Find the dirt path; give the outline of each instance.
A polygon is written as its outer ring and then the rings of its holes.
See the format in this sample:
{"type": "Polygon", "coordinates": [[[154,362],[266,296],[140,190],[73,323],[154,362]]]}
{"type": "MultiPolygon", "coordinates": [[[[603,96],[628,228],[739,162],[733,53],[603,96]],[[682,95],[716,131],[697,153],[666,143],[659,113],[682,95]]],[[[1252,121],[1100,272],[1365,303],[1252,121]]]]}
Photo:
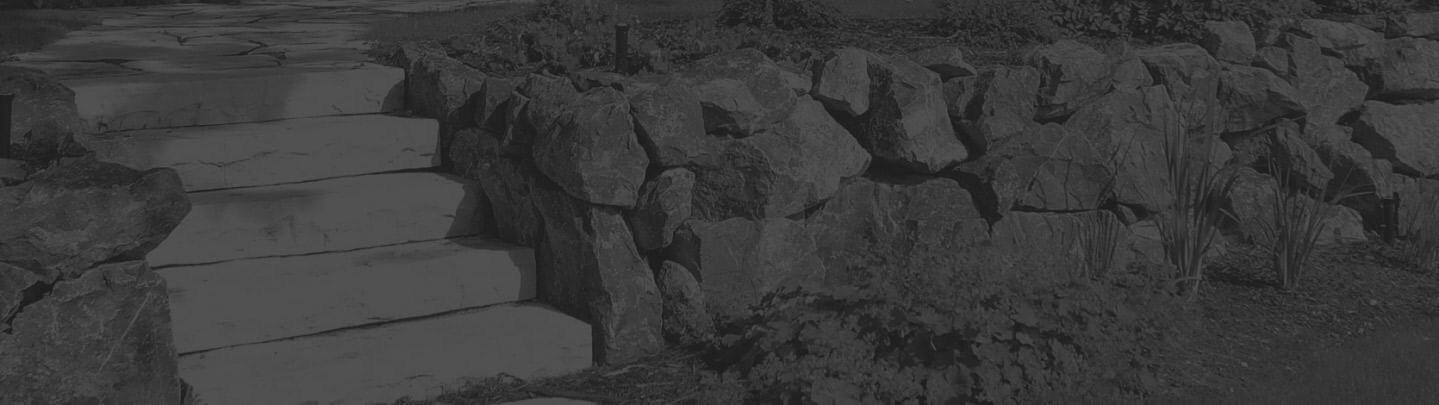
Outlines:
{"type": "Polygon", "coordinates": [[[1377,332],[1371,336],[1334,350],[1315,354],[1306,367],[1269,379],[1270,383],[1261,384],[1259,388],[1232,397],[1223,403],[1248,404],[1428,404],[1439,403],[1439,319],[1434,319],[1420,325],[1377,332]]]}

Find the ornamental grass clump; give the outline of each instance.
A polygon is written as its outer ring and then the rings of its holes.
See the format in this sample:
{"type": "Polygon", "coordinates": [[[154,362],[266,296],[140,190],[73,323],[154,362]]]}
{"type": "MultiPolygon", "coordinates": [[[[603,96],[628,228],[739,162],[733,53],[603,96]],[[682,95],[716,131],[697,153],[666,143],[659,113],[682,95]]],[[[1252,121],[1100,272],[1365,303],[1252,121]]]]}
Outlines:
{"type": "Polygon", "coordinates": [[[1413,192],[1400,195],[1402,205],[1399,210],[1399,235],[1402,241],[1403,255],[1418,271],[1432,271],[1439,262],[1439,192],[1427,192],[1415,186],[1413,192]]]}
{"type": "Polygon", "coordinates": [[[1234,186],[1236,177],[1217,168],[1209,161],[1217,136],[1205,136],[1201,142],[1199,153],[1191,153],[1192,143],[1182,116],[1172,112],[1176,119],[1168,120],[1164,146],[1167,174],[1174,201],[1170,210],[1159,215],[1158,223],[1165,255],[1176,271],[1174,282],[1190,300],[1196,298],[1202,279],[1207,256],[1218,236],[1218,226],[1223,216],[1221,197],[1228,195],[1234,186]]]}

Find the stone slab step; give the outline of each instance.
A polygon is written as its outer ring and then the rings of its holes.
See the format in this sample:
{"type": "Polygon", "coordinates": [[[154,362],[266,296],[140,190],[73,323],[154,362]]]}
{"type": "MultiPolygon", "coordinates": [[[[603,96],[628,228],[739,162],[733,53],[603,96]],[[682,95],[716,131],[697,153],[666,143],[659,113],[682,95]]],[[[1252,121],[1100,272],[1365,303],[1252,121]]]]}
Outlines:
{"type": "Polygon", "coordinates": [[[352,67],[303,68],[291,67],[245,69],[200,73],[151,73],[135,75],[64,79],[63,83],[74,91],[78,111],[96,132],[254,122],[310,117],[383,113],[403,108],[403,69],[359,62],[352,67]]]}
{"type": "Polygon", "coordinates": [[[462,387],[463,383],[504,373],[525,379],[560,375],[581,370],[592,365],[591,328],[583,322],[543,306],[528,304],[507,304],[420,320],[399,322],[374,328],[349,330],[282,341],[228,348],[180,356],[180,376],[194,387],[198,399],[209,405],[363,404],[390,403],[406,395],[414,399],[427,398],[462,387]]]}
{"type": "Polygon", "coordinates": [[[482,228],[482,195],[475,182],[453,176],[435,173],[392,173],[339,178],[312,182],[189,193],[192,208],[187,216],[147,258],[155,268],[177,265],[212,263],[238,259],[331,252],[429,240],[477,235],[482,228]]]}
{"type": "Polygon", "coordinates": [[[160,270],[169,288],[170,308],[176,351],[184,353],[280,339],[357,326],[531,299],[535,298],[535,267],[533,250],[482,237],[476,237],[411,243],[336,253],[243,260],[206,265],[173,267],[160,270]]]}
{"type": "Polygon", "coordinates": [[[437,167],[438,122],[434,120],[375,115],[308,118],[265,122],[165,129],[123,131],[77,138],[102,159],[140,169],[168,167],[176,170],[188,191],[277,184],[399,170],[437,167]]]}
{"type": "Polygon", "coordinates": [[[562,398],[534,398],[520,401],[507,402],[499,405],[598,405],[594,402],[576,399],[562,398]]]}

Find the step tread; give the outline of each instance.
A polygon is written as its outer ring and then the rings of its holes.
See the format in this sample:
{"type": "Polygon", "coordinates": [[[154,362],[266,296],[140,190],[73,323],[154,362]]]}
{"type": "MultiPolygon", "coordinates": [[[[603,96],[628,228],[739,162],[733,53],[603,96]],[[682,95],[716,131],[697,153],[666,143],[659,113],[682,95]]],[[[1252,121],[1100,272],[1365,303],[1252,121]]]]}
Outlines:
{"type": "Polygon", "coordinates": [[[409,118],[381,115],[358,115],[293,119],[260,123],[249,123],[196,127],[123,131],[78,138],[101,159],[140,169],[167,167],[176,169],[188,191],[267,185],[398,170],[429,168],[437,166],[438,121],[430,119],[409,118]]]}
{"type": "Polygon", "coordinates": [[[310,182],[190,193],[191,211],[162,244],[146,256],[153,266],[158,268],[176,265],[212,263],[237,259],[333,252],[420,241],[478,235],[482,227],[483,199],[476,182],[450,175],[424,172],[367,175],[310,182]]]}
{"type": "Polygon", "coordinates": [[[180,356],[180,376],[195,388],[198,398],[208,404],[297,404],[310,401],[326,404],[349,404],[390,403],[402,397],[427,398],[461,387],[464,383],[505,373],[521,378],[554,376],[581,370],[592,365],[591,328],[583,322],[543,306],[528,303],[502,305],[420,320],[398,322],[374,328],[348,330],[290,340],[235,347],[180,356]]]}
{"type": "Polygon", "coordinates": [[[183,353],[280,339],[344,328],[535,298],[534,250],[483,237],[429,241],[318,255],[249,259],[207,265],[174,267],[158,270],[167,282],[176,350],[183,353]]]}
{"type": "Polygon", "coordinates": [[[325,116],[385,113],[403,108],[404,69],[367,63],[357,63],[351,66],[262,68],[200,73],[151,73],[121,76],[67,79],[61,82],[74,91],[77,110],[95,133],[152,128],[167,128],[238,123],[325,116]]]}

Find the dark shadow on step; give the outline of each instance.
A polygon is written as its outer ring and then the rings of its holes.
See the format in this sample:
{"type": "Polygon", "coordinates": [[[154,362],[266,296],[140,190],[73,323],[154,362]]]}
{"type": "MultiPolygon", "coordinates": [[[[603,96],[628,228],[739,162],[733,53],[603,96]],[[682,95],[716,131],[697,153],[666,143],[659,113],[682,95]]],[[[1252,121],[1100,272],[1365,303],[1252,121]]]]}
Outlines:
{"type": "Polygon", "coordinates": [[[476,249],[497,250],[505,250],[511,262],[521,269],[521,286],[520,297],[529,297],[524,300],[531,299],[536,296],[537,280],[537,267],[534,249],[501,240],[496,237],[495,219],[491,207],[491,203],[477,182],[464,180],[460,177],[447,174],[442,174],[447,178],[464,183],[465,196],[455,211],[448,235],[458,245],[476,249]],[[466,236],[480,236],[473,238],[462,238],[466,236]]]}

